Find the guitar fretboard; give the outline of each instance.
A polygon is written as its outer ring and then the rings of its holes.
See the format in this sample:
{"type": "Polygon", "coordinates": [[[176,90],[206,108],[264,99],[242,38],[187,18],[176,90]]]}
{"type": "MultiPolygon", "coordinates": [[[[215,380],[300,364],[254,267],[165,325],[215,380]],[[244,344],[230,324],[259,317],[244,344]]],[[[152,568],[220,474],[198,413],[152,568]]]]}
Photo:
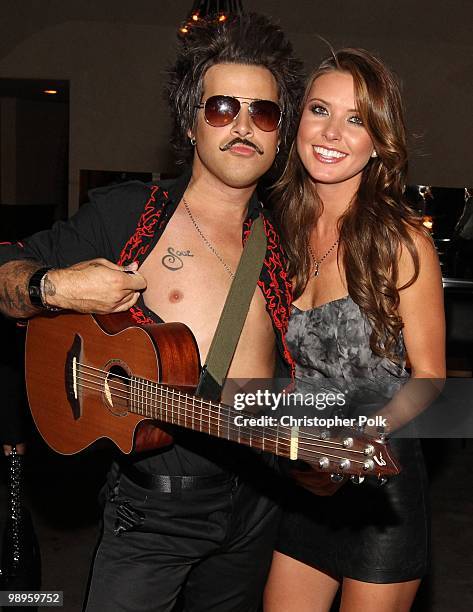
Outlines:
{"type": "Polygon", "coordinates": [[[255,416],[244,412],[237,411],[231,407],[221,403],[209,401],[181,391],[175,388],[169,387],[140,378],[132,377],[130,388],[130,410],[145,417],[184,427],[192,430],[239,443],[278,455],[287,457],[291,457],[291,441],[294,448],[295,429],[279,425],[259,425],[235,424],[235,417],[250,418],[255,416]]]}

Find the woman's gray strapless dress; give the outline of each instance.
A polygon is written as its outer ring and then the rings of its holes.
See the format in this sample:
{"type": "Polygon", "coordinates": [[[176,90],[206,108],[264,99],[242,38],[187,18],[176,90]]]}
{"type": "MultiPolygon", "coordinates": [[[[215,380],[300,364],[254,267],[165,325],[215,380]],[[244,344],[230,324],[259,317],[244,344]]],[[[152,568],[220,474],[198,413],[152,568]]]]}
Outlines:
{"type": "MultiPolygon", "coordinates": [[[[336,577],[348,577],[365,582],[388,583],[410,580],[421,577],[428,571],[430,555],[430,526],[426,472],[419,441],[412,439],[392,439],[391,444],[402,465],[401,474],[392,478],[382,487],[369,479],[359,486],[347,482],[333,497],[318,497],[294,486],[287,497],[277,548],[281,552],[336,577]]],[[[405,353],[402,337],[397,348],[401,366],[374,354],[369,345],[371,326],[350,295],[307,311],[293,309],[286,338],[296,364],[297,386],[301,389],[329,388],[346,392],[353,415],[359,413],[360,407],[384,405],[409,376],[402,365],[405,353]]]]}

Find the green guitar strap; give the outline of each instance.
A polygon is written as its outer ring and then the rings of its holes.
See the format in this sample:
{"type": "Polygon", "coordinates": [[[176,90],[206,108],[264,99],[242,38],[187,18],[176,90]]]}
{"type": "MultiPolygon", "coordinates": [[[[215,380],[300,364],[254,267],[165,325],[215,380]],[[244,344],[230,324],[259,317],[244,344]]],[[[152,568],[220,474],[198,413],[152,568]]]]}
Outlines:
{"type": "Polygon", "coordinates": [[[252,224],[249,236],[244,248],[212,341],[196,392],[196,394],[209,400],[219,401],[222,387],[224,382],[240,336],[259,277],[266,253],[267,243],[263,219],[260,215],[252,224]]]}

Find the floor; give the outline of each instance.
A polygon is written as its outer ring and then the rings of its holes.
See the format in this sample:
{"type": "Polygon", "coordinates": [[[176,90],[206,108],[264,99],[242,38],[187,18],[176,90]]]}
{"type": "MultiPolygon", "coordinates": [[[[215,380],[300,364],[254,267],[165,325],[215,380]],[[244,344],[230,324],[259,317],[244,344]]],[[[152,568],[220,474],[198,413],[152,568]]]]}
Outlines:
{"type": "MultiPolygon", "coordinates": [[[[42,559],[42,590],[62,590],[64,594],[64,612],[80,612],[86,589],[90,564],[98,534],[100,515],[97,496],[106,471],[106,467],[113,453],[104,448],[69,457],[58,456],[49,451],[40,440],[31,443],[27,458],[25,496],[40,544],[42,559]]],[[[431,480],[431,493],[433,513],[433,570],[431,576],[424,581],[413,608],[417,612],[471,612],[473,608],[473,585],[471,576],[473,564],[473,440],[427,440],[424,444],[431,480]]],[[[4,465],[0,465],[0,509],[5,507],[4,465]]]]}

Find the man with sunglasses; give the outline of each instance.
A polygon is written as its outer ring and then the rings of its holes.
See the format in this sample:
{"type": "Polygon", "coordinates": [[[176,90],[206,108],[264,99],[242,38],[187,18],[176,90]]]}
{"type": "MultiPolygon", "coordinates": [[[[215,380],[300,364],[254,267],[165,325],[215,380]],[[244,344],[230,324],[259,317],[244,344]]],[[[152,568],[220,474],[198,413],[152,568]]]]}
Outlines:
{"type": "MultiPolygon", "coordinates": [[[[255,195],[257,183],[292,140],[302,82],[300,66],[281,30],[264,16],[250,15],[217,25],[207,23],[194,28],[181,44],[175,67],[169,73],[168,95],[174,122],[173,144],[181,159],[191,163],[191,171],[178,179],[151,186],[136,182],[97,190],[74,218],[20,244],[0,246],[2,293],[0,307],[11,316],[32,316],[42,309],[65,308],[81,312],[112,313],[129,309],[137,324],[180,320],[192,329],[204,362],[251,224],[262,214],[268,244],[264,264],[228,374],[233,379],[266,378],[290,374],[292,362],[284,340],[291,292],[285,271],[285,261],[273,223],[255,195]]],[[[249,450],[193,432],[173,431],[174,444],[147,455],[137,455],[112,467],[105,493],[104,530],[96,556],[86,611],[164,611],[175,609],[176,601],[188,611],[250,612],[257,609],[270,563],[278,513],[267,479],[267,466],[249,450]]]]}

